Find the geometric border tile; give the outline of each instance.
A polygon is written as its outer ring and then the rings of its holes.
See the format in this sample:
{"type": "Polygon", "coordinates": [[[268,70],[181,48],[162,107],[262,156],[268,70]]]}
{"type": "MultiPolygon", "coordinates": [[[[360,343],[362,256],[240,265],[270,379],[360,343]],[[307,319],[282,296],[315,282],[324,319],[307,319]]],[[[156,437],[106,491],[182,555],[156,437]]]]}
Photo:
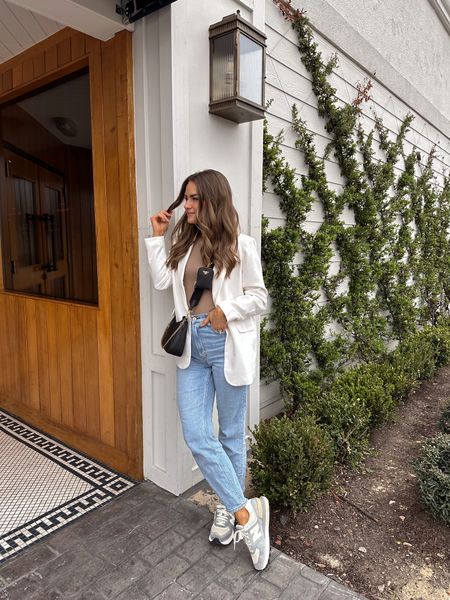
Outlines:
{"type": "MultiPolygon", "coordinates": [[[[137,483],[127,477],[112,470],[98,463],[24,423],[0,409],[0,430],[70,473],[90,485],[87,490],[58,506],[44,512],[18,527],[0,535],[0,564],[20,551],[67,524],[129,490],[137,483]]],[[[33,498],[21,498],[21,502],[32,502],[33,498]]],[[[0,514],[2,510],[2,504],[0,500],[0,514]]]]}

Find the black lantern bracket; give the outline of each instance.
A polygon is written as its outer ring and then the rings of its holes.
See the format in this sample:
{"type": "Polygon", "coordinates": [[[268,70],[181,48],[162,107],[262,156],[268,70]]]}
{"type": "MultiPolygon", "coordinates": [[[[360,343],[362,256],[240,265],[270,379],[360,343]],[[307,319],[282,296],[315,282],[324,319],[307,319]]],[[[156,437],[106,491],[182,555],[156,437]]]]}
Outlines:
{"type": "Polygon", "coordinates": [[[177,0],[120,0],[120,4],[116,4],[116,13],[122,16],[122,20],[124,24],[130,24],[176,1],[177,0]]]}

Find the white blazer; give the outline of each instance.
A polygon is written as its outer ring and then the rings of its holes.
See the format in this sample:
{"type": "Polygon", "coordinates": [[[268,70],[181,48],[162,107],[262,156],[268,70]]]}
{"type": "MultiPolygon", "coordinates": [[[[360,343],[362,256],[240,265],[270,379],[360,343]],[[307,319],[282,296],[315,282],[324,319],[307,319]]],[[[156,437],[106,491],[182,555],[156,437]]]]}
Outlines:
{"type": "MultiPolygon", "coordinates": [[[[254,239],[241,233],[238,238],[238,253],[240,260],[229,276],[225,277],[225,270],[213,279],[212,296],[215,305],[222,309],[228,321],[226,336],[224,367],[225,379],[234,386],[251,384],[256,374],[257,349],[257,331],[254,317],[264,311],[267,303],[267,291],[264,285],[261,264],[254,239]]],[[[159,290],[167,289],[172,284],[176,319],[181,320],[188,312],[188,302],[183,284],[184,272],[192,247],[180,261],[176,270],[169,269],[166,265],[166,254],[164,236],[158,236],[145,239],[151,275],[154,287],[159,290]]],[[[189,323],[187,338],[183,355],[177,359],[177,366],[183,369],[189,366],[191,358],[191,336],[189,323]]]]}

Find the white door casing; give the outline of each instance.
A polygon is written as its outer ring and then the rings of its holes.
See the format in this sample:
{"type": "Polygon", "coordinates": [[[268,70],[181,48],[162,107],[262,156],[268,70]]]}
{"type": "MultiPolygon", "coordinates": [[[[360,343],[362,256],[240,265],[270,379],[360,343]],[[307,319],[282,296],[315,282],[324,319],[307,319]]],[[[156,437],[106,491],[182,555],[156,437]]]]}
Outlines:
{"type": "MultiPolygon", "coordinates": [[[[200,480],[202,476],[183,440],[176,404],[174,359],[164,354],[160,346],[160,337],[173,309],[172,290],[160,292],[153,289],[148,272],[144,238],[151,235],[149,216],[168,206],[174,199],[184,178],[191,172],[207,168],[215,168],[225,173],[232,185],[235,203],[241,218],[241,230],[259,240],[262,203],[262,121],[238,125],[209,114],[208,109],[209,87],[208,26],[238,9],[261,30],[264,26],[264,2],[257,2],[258,9],[244,8],[251,3],[238,0],[222,0],[212,3],[207,0],[196,0],[195,4],[179,1],[137,22],[133,36],[137,199],[140,250],[141,338],[143,381],[144,475],[162,487],[178,495],[200,480]]],[[[249,425],[253,427],[259,420],[259,380],[251,388],[249,403],[249,425]]]]}

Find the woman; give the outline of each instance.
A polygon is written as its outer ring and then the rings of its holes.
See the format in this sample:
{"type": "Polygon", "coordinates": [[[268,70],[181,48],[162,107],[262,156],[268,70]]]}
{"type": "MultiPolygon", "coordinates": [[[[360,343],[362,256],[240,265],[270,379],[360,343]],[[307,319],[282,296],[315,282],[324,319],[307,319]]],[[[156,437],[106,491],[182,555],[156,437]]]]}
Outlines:
{"type": "Polygon", "coordinates": [[[206,170],[189,176],[183,183],[178,198],[170,208],[176,207],[184,200],[185,213],[174,228],[170,253],[166,256],[164,237],[171,221],[171,210],[159,212],[150,218],[154,236],[145,240],[153,283],[156,289],[166,289],[172,284],[177,321],[189,313],[188,301],[195,287],[195,280],[198,269],[213,264],[215,273],[211,290],[204,291],[198,304],[191,312],[190,325],[183,354],[177,361],[177,401],[185,440],[205,478],[222,501],[216,509],[209,537],[210,542],[225,545],[243,539],[249,548],[255,568],[262,571],[267,565],[270,551],[269,530],[269,505],[266,497],[247,499],[244,495],[246,464],[245,431],[248,387],[255,375],[257,356],[257,335],[255,319],[266,307],[267,293],[262,276],[261,265],[253,238],[239,233],[239,222],[228,180],[218,171],[206,170]],[[216,397],[219,422],[219,436],[215,437],[212,421],[214,397],[216,397]]]}

